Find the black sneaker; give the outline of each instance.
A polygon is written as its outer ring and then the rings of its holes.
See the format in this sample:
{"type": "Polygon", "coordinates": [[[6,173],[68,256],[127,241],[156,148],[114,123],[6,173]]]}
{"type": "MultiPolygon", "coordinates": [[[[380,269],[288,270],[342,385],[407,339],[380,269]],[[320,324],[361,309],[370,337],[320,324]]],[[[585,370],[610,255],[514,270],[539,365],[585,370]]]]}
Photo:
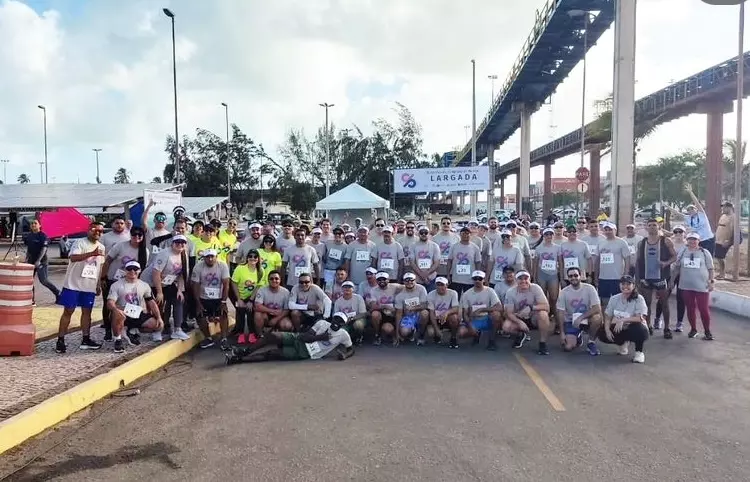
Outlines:
{"type": "Polygon", "coordinates": [[[663,331],[663,335],[665,339],[673,339],[673,335],[671,329],[665,327],[663,331]]]}
{"type": "Polygon", "coordinates": [[[220,341],[220,347],[222,351],[227,351],[231,349],[231,347],[227,339],[228,338],[222,338],[220,341]]]}
{"type": "Polygon", "coordinates": [[[202,349],[206,349],[211,347],[215,344],[212,338],[208,337],[210,338],[206,338],[200,342],[199,347],[202,349]]]}
{"type": "Polygon", "coordinates": [[[363,343],[363,335],[358,335],[354,340],[354,344],[357,346],[361,346],[363,343]]]}
{"type": "Polygon", "coordinates": [[[559,326],[559,325],[556,324],[554,330],[554,334],[556,335],[560,335],[561,333],[559,326]]]}
{"type": "Polygon", "coordinates": [[[697,330],[693,329],[692,328],[688,334],[688,338],[692,338],[691,339],[696,337],[698,333],[697,330]]]}
{"type": "Polygon", "coordinates": [[[107,330],[106,328],[105,330],[105,334],[103,340],[105,342],[112,342],[113,340],[113,335],[111,329],[107,330]]]}
{"type": "Polygon", "coordinates": [[[681,333],[683,332],[683,323],[682,321],[678,321],[676,324],[674,332],[681,333]]]}
{"type": "Polygon", "coordinates": [[[456,338],[454,337],[453,337],[450,339],[449,346],[450,349],[458,349],[459,347],[459,345],[456,338]]]}
{"type": "Polygon", "coordinates": [[[548,349],[545,343],[540,342],[539,345],[537,353],[540,355],[545,355],[545,356],[550,354],[548,349]]]}
{"type": "Polygon", "coordinates": [[[120,337],[120,339],[116,339],[114,342],[114,353],[123,353],[124,351],[123,341],[120,337]]]}
{"type": "Polygon", "coordinates": [[[66,345],[64,339],[65,338],[58,338],[56,344],[55,351],[58,353],[62,354],[66,353],[66,345]]]}
{"type": "Polygon", "coordinates": [[[518,349],[522,348],[523,344],[530,338],[527,334],[523,333],[520,333],[516,338],[513,345],[513,348],[518,349]]]}
{"type": "Polygon", "coordinates": [[[382,342],[381,336],[377,335],[374,340],[373,342],[373,346],[381,346],[382,342]]]}
{"type": "Polygon", "coordinates": [[[655,329],[651,326],[648,327],[649,335],[652,336],[653,336],[654,330],[655,329]]]}
{"type": "Polygon", "coordinates": [[[489,340],[486,347],[486,350],[491,351],[496,351],[497,349],[496,343],[495,340],[489,340]]]}
{"type": "Polygon", "coordinates": [[[437,345],[441,345],[442,343],[442,336],[440,335],[435,335],[433,338],[434,344],[437,345]]]}
{"type": "Polygon", "coordinates": [[[715,339],[710,331],[705,331],[704,334],[704,340],[711,341],[712,341],[715,339]]]}
{"type": "Polygon", "coordinates": [[[482,333],[481,331],[477,331],[476,334],[473,339],[473,345],[475,345],[479,344],[481,337],[482,333]]]}
{"type": "Polygon", "coordinates": [[[137,332],[132,332],[132,333],[128,331],[127,334],[128,339],[129,339],[131,344],[136,346],[141,344],[140,334],[137,332]]]}
{"type": "Polygon", "coordinates": [[[97,350],[101,348],[102,344],[94,341],[89,337],[84,337],[81,342],[81,343],[79,347],[80,350],[97,350]]]}

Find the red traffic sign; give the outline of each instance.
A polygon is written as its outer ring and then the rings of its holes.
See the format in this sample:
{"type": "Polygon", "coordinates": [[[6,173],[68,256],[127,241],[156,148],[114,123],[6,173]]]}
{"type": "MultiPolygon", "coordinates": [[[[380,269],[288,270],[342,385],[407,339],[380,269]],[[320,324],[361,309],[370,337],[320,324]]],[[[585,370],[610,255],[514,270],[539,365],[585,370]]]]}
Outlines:
{"type": "Polygon", "coordinates": [[[576,170],[575,175],[577,180],[581,182],[584,182],[588,180],[590,176],[590,171],[585,167],[580,167],[576,170]]]}

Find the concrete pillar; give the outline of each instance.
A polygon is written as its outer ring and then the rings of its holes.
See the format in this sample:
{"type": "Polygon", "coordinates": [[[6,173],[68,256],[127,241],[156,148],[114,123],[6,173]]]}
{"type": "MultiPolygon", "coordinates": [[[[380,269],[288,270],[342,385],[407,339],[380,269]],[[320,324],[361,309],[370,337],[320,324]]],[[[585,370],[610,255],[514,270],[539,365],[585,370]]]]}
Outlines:
{"type": "Polygon", "coordinates": [[[589,191],[589,212],[591,216],[597,216],[600,207],[601,191],[600,171],[601,153],[599,148],[590,150],[589,157],[590,164],[589,168],[590,172],[589,191]]]}
{"type": "Polygon", "coordinates": [[[720,211],[723,163],[723,121],[724,113],[722,109],[715,109],[707,113],[706,176],[706,185],[705,202],[704,207],[711,226],[715,231],[720,215],[720,211]]]}
{"type": "Polygon", "coordinates": [[[519,215],[523,212],[531,213],[531,208],[529,188],[530,182],[530,158],[531,146],[530,142],[531,116],[535,107],[524,103],[519,106],[521,115],[520,132],[520,170],[517,183],[519,187],[517,191],[517,211],[519,215]]]}
{"type": "Polygon", "coordinates": [[[636,24],[636,0],[615,2],[614,80],[613,85],[613,101],[611,169],[612,177],[611,212],[619,227],[620,232],[625,232],[625,226],[633,221],[634,182],[634,103],[636,24]]]}
{"type": "Polygon", "coordinates": [[[551,182],[551,169],[552,163],[550,162],[544,164],[543,203],[543,217],[547,216],[549,212],[553,209],[553,196],[551,182]]]}
{"type": "MultiPolygon", "coordinates": [[[[516,205],[515,209],[518,215],[521,215],[522,211],[523,203],[522,205],[523,200],[521,194],[523,185],[522,182],[522,177],[520,173],[516,175],[516,205]]],[[[529,186],[527,181],[526,188],[526,198],[528,201],[529,195],[528,188],[529,186]]],[[[521,173],[523,170],[521,168],[521,173]]]]}
{"type": "Polygon", "coordinates": [[[493,144],[487,148],[487,158],[489,169],[489,184],[487,194],[487,216],[488,218],[494,215],[495,209],[494,194],[495,184],[495,170],[494,153],[495,149],[493,144]]]}
{"type": "Polygon", "coordinates": [[[501,206],[500,207],[501,209],[505,209],[505,188],[504,190],[505,178],[503,177],[501,178],[500,179],[500,202],[501,206]]]}

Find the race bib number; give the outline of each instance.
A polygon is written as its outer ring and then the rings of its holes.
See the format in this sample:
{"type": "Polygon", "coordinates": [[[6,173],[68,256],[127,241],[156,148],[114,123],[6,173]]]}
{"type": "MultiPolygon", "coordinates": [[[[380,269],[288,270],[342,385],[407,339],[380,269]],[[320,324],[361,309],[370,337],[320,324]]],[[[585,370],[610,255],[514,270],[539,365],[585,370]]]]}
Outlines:
{"type": "Polygon", "coordinates": [[[635,245],[631,245],[630,244],[629,249],[631,255],[635,255],[636,253],[636,247],[635,245]]]}
{"type": "Polygon", "coordinates": [[[477,305],[472,305],[472,312],[475,313],[480,310],[488,308],[487,307],[487,305],[483,304],[475,304],[477,305]]]}
{"type": "Polygon", "coordinates": [[[441,255],[440,260],[440,264],[443,265],[447,265],[448,257],[447,255],[441,255]]]}
{"type": "Polygon", "coordinates": [[[571,316],[572,320],[572,324],[575,326],[579,326],[580,324],[580,319],[582,315],[582,313],[573,313],[571,316]]]}
{"type": "Polygon", "coordinates": [[[94,264],[86,264],[83,268],[81,275],[83,278],[92,279],[97,279],[97,266],[94,264]]]}
{"type": "Polygon", "coordinates": [[[536,250],[532,249],[531,251],[530,249],[530,254],[532,259],[535,259],[536,257],[536,250]]]}
{"type": "Polygon", "coordinates": [[[216,299],[220,298],[221,294],[220,288],[212,287],[204,287],[203,291],[206,298],[207,299],[216,299]]]}
{"type": "Polygon", "coordinates": [[[421,269],[427,269],[431,268],[432,264],[432,260],[430,259],[419,259],[418,262],[418,267],[421,269]]]}
{"type": "Polygon", "coordinates": [[[121,269],[117,269],[115,273],[114,278],[116,280],[118,280],[124,277],[125,275],[125,271],[121,269]]]}
{"type": "Polygon", "coordinates": [[[631,316],[628,312],[619,310],[614,310],[614,317],[616,318],[623,319],[628,318],[631,316]]]}
{"type": "Polygon", "coordinates": [[[337,249],[331,249],[328,253],[328,257],[331,259],[339,261],[341,260],[341,256],[342,254],[341,250],[337,249]]]}
{"type": "Polygon", "coordinates": [[[596,255],[598,250],[598,246],[596,245],[588,244],[589,253],[592,255],[596,255]]]}
{"type": "Polygon", "coordinates": [[[699,269],[701,266],[701,261],[703,261],[699,258],[689,259],[691,258],[684,258],[683,261],[683,267],[693,269],[699,269]]]}
{"type": "Polygon", "coordinates": [[[385,258],[380,260],[380,269],[383,270],[390,270],[394,269],[394,259],[385,258]]]}
{"type": "Polygon", "coordinates": [[[359,262],[365,261],[369,261],[370,259],[370,252],[368,251],[356,251],[356,261],[361,261],[359,262]]]}
{"type": "Polygon", "coordinates": [[[126,317],[133,318],[138,318],[142,312],[142,307],[138,305],[127,303],[124,308],[124,312],[126,317]]]}
{"type": "Polygon", "coordinates": [[[334,281],[335,277],[335,271],[333,270],[324,270],[324,280],[328,285],[329,283],[332,285],[334,281]]]}
{"type": "Polygon", "coordinates": [[[296,266],[294,270],[294,276],[298,278],[301,274],[307,273],[309,274],[310,272],[308,267],[306,266],[296,266]]]}
{"type": "Polygon", "coordinates": [[[311,358],[319,354],[322,350],[319,343],[318,342],[315,342],[311,343],[307,343],[306,346],[311,358]]]}
{"type": "Polygon", "coordinates": [[[471,273],[471,269],[470,265],[466,264],[459,264],[457,265],[456,266],[456,274],[461,275],[470,275],[471,273]]]}
{"type": "Polygon", "coordinates": [[[600,256],[600,263],[603,264],[614,264],[614,254],[612,253],[602,253],[600,256]]]}
{"type": "Polygon", "coordinates": [[[578,259],[577,257],[570,257],[568,258],[564,258],[564,267],[566,270],[572,268],[580,268],[579,264],[578,259]]]}
{"type": "Polygon", "coordinates": [[[404,300],[404,303],[406,307],[411,308],[418,306],[420,303],[420,301],[418,297],[413,297],[415,298],[409,298],[404,300]]]}
{"type": "Polygon", "coordinates": [[[544,271],[555,271],[557,268],[557,261],[555,260],[542,260],[541,265],[541,269],[544,271]]]}
{"type": "Polygon", "coordinates": [[[503,274],[502,270],[497,269],[495,270],[494,271],[494,279],[497,283],[497,281],[501,281],[503,278],[503,274]]]}
{"type": "Polygon", "coordinates": [[[167,275],[162,278],[162,284],[163,286],[167,286],[173,284],[176,279],[176,275],[167,275]]]}
{"type": "Polygon", "coordinates": [[[152,249],[152,254],[158,254],[160,252],[160,248],[156,246],[153,246],[152,249]]]}

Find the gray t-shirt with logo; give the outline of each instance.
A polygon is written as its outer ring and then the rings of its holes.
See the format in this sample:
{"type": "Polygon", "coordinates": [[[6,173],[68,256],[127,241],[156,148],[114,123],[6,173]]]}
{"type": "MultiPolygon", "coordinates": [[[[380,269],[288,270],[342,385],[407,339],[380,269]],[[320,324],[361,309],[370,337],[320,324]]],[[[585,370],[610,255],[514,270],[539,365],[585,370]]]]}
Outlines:
{"type": "Polygon", "coordinates": [[[539,278],[547,280],[556,279],[558,274],[558,270],[561,260],[562,250],[561,246],[553,243],[549,245],[542,243],[536,249],[536,257],[539,268],[539,278]]]}
{"type": "Polygon", "coordinates": [[[337,299],[336,300],[333,305],[333,313],[339,312],[343,312],[349,315],[353,315],[366,313],[366,305],[364,299],[360,295],[353,293],[351,298],[347,300],[342,296],[337,299]]]}
{"type": "Polygon", "coordinates": [[[275,293],[270,286],[261,287],[256,294],[255,300],[255,304],[259,304],[271,309],[287,310],[290,296],[290,291],[281,285],[275,293]]]}
{"type": "Polygon", "coordinates": [[[360,243],[358,239],[347,246],[347,250],[345,254],[345,258],[350,261],[349,279],[356,284],[366,281],[366,269],[372,265],[372,254],[375,248],[375,243],[369,240],[365,243],[360,243]]]}
{"type": "MultiPolygon", "coordinates": [[[[107,274],[108,280],[113,281],[124,277],[125,273],[125,265],[131,261],[138,261],[138,248],[132,247],[129,240],[115,244],[111,249],[107,251],[107,257],[110,261],[107,274]]],[[[149,252],[147,249],[147,256],[149,252]]]]}
{"type": "MultiPolygon", "coordinates": [[[[491,288],[484,286],[479,292],[474,288],[468,290],[463,293],[461,297],[461,309],[470,309],[473,311],[476,309],[490,308],[500,303],[497,293],[491,288]]],[[[486,316],[486,314],[481,314],[477,316],[486,316]]]]}
{"type": "Polygon", "coordinates": [[[112,285],[107,299],[114,301],[118,308],[124,309],[126,304],[139,305],[144,313],[148,309],[146,301],[154,298],[151,287],[145,282],[140,280],[136,280],[132,283],[125,279],[121,279],[112,285]]]}
{"type": "MultiPolygon", "coordinates": [[[[410,265],[417,266],[421,271],[429,270],[435,262],[440,262],[440,257],[441,255],[439,246],[433,241],[428,240],[424,242],[419,241],[411,246],[410,255],[410,265]]],[[[437,276],[435,272],[428,278],[433,281],[437,276]]]]}
{"type": "Polygon", "coordinates": [[[395,281],[398,279],[400,262],[404,259],[404,252],[402,247],[398,242],[392,241],[388,245],[384,242],[379,243],[372,252],[372,256],[375,266],[379,270],[377,271],[388,273],[391,281],[395,281]]]}
{"type": "Polygon", "coordinates": [[[396,309],[402,310],[406,308],[410,308],[427,303],[427,293],[425,287],[421,285],[415,284],[412,290],[403,289],[401,292],[396,295],[394,302],[396,309]]]}
{"type": "Polygon", "coordinates": [[[459,236],[454,233],[446,233],[442,231],[432,237],[432,241],[436,243],[440,250],[440,257],[441,259],[440,264],[437,270],[437,274],[441,276],[447,276],[448,274],[447,261],[450,255],[450,251],[452,246],[460,241],[459,236]]]}
{"type": "Polygon", "coordinates": [[[700,292],[708,292],[709,280],[709,269],[713,270],[713,259],[710,253],[706,250],[702,248],[696,251],[692,251],[685,249],[677,262],[680,276],[679,285],[679,289],[700,292]]]}
{"type": "Polygon", "coordinates": [[[516,286],[515,282],[512,284],[508,285],[504,279],[494,284],[493,288],[501,302],[505,303],[505,297],[508,291],[512,288],[516,286]]]}
{"type": "Polygon", "coordinates": [[[616,317],[615,312],[626,313],[628,317],[638,315],[646,316],[648,313],[648,309],[644,297],[639,294],[635,300],[628,300],[625,294],[619,293],[611,297],[604,312],[611,317],[616,317]]]}
{"type": "Polygon", "coordinates": [[[473,284],[471,277],[472,272],[480,268],[482,260],[479,248],[473,243],[464,244],[459,242],[451,247],[449,258],[452,262],[452,282],[470,285],[473,284]]]}
{"type": "Polygon", "coordinates": [[[306,245],[299,247],[295,245],[286,248],[283,254],[282,261],[287,263],[287,285],[293,286],[298,284],[299,276],[305,272],[314,277],[314,270],[313,265],[319,264],[319,259],[316,250],[310,246],[306,245]]]}
{"type": "Polygon", "coordinates": [[[438,314],[443,314],[453,308],[459,306],[458,294],[455,290],[447,289],[445,295],[440,295],[436,289],[427,294],[428,308],[435,311],[438,314]]]}
{"type": "Polygon", "coordinates": [[[611,240],[605,239],[599,242],[599,248],[598,252],[599,262],[599,279],[608,280],[618,280],[625,274],[625,264],[630,256],[630,251],[626,242],[622,238],[616,237],[611,240]]]}
{"type": "Polygon", "coordinates": [[[216,260],[213,266],[209,266],[202,260],[197,262],[191,274],[191,281],[200,284],[200,299],[221,299],[223,280],[231,278],[230,276],[228,264],[220,260],[216,260]]]}
{"type": "Polygon", "coordinates": [[[348,245],[343,242],[338,244],[334,241],[327,241],[324,259],[324,270],[335,270],[339,267],[344,265],[345,261],[345,256],[348,245]]]}
{"type": "Polygon", "coordinates": [[[534,305],[547,302],[547,300],[541,287],[535,283],[531,283],[529,289],[525,290],[521,290],[518,286],[515,286],[506,292],[504,304],[513,308],[513,312],[516,313],[522,310],[526,307],[533,307],[534,305]]]}
{"type": "Polygon", "coordinates": [[[571,285],[562,290],[558,299],[556,309],[565,311],[565,322],[572,322],[572,313],[585,313],[594,306],[600,305],[600,299],[596,290],[592,285],[585,283],[579,283],[578,290],[571,285]]]}
{"type": "Polygon", "coordinates": [[[517,247],[513,246],[506,247],[501,241],[497,241],[493,246],[492,251],[492,272],[488,274],[490,283],[497,283],[503,281],[503,269],[507,266],[512,266],[516,272],[520,271],[524,266],[524,257],[522,253],[517,247]]]}
{"type": "Polygon", "coordinates": [[[591,271],[589,264],[591,256],[588,246],[585,242],[579,240],[573,241],[568,240],[561,244],[561,251],[563,259],[563,275],[566,280],[567,278],[567,270],[572,267],[576,267],[580,269],[581,275],[591,271]]]}

